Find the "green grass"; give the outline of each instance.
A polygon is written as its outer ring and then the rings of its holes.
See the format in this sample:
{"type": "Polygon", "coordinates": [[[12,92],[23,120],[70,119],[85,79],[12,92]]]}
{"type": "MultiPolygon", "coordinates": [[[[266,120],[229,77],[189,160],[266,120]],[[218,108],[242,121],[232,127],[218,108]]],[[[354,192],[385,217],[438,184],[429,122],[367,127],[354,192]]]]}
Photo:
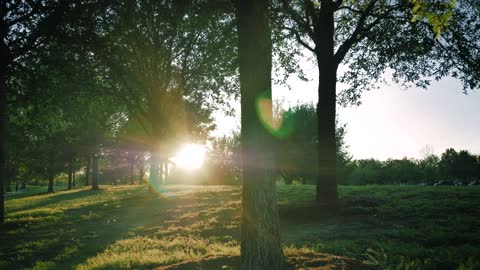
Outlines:
{"type": "MultiPolygon", "coordinates": [[[[157,266],[175,263],[211,255],[239,255],[240,188],[233,186],[164,186],[159,196],[151,196],[145,186],[123,186],[111,187],[103,186],[101,191],[92,191],[85,188],[33,196],[7,196],[6,208],[7,216],[6,224],[0,227],[0,269],[151,269],[157,266]]],[[[339,214],[307,213],[318,218],[299,219],[281,215],[282,239],[287,250],[311,250],[356,258],[377,266],[381,269],[480,269],[480,187],[342,186],[339,190],[342,206],[339,214]]],[[[278,186],[280,209],[306,204],[314,198],[315,186],[302,185],[278,186]]],[[[41,189],[27,191],[29,194],[42,193],[41,189]]]]}
{"type": "MultiPolygon", "coordinates": [[[[13,191],[5,193],[5,197],[8,199],[17,198],[21,198],[30,196],[35,195],[47,193],[48,187],[44,186],[27,186],[25,191],[24,189],[24,191],[20,189],[19,190],[15,192],[15,186],[12,185],[11,190],[13,191]]],[[[62,191],[66,190],[67,186],[54,186],[54,191],[62,191]]]]}

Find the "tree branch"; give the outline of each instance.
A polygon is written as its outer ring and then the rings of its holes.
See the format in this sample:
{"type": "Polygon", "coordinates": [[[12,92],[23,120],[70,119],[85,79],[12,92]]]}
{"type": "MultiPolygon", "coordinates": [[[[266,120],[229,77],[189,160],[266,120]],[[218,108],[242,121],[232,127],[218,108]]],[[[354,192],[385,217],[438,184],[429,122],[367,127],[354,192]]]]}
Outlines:
{"type": "Polygon", "coordinates": [[[359,36],[362,32],[369,31],[363,27],[367,18],[368,17],[375,6],[375,5],[378,0],[371,0],[363,12],[361,12],[361,15],[353,32],[351,36],[346,40],[344,42],[338,49],[334,56],[335,58],[336,63],[338,64],[342,61],[349,50],[358,40],[359,36]]]}
{"type": "Polygon", "coordinates": [[[283,29],[288,30],[293,34],[295,35],[297,42],[299,42],[299,43],[310,51],[313,52],[315,52],[315,50],[303,40],[302,39],[299,32],[293,28],[284,26],[283,29]]]}

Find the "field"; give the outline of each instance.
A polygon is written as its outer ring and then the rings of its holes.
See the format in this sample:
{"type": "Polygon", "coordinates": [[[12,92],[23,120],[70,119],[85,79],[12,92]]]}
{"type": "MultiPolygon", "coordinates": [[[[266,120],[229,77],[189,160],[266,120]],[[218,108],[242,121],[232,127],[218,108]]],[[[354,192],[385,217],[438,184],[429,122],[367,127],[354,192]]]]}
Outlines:
{"type": "MultiPolygon", "coordinates": [[[[6,224],[0,227],[0,269],[152,269],[156,267],[205,258],[239,256],[239,246],[240,186],[172,186],[162,186],[158,196],[151,195],[145,186],[102,186],[100,191],[92,191],[86,188],[41,195],[24,196],[42,192],[43,188],[34,188],[26,194],[8,194],[6,203],[7,217],[6,224]]],[[[287,255],[294,256],[301,253],[318,252],[336,255],[340,265],[347,257],[356,259],[377,269],[480,269],[480,187],[358,186],[340,186],[339,191],[342,205],[339,213],[335,215],[326,212],[310,203],[314,195],[315,187],[308,185],[278,185],[282,238],[287,255]]],[[[222,269],[232,269],[227,264],[222,269]]]]}

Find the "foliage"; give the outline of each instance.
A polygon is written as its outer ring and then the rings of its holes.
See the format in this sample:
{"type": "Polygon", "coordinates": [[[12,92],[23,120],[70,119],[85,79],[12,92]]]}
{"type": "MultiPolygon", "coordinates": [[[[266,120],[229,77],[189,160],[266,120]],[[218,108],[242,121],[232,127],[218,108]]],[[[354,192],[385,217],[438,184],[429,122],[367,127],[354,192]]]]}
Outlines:
{"type": "Polygon", "coordinates": [[[148,137],[144,143],[150,145],[172,141],[176,143],[192,134],[204,136],[212,127],[211,110],[235,93],[235,56],[236,48],[231,46],[235,39],[232,20],[228,13],[220,12],[216,9],[210,9],[208,3],[197,1],[192,2],[124,1],[119,0],[108,3],[94,3],[84,6],[82,11],[86,11],[78,21],[71,21],[68,26],[83,30],[79,32],[70,32],[71,39],[77,41],[82,38],[83,50],[90,52],[89,60],[98,65],[97,75],[106,86],[105,93],[126,105],[129,119],[133,119],[148,137]]]}
{"type": "Polygon", "coordinates": [[[451,181],[451,184],[466,184],[475,179],[480,179],[479,174],[479,158],[464,150],[457,152],[453,148],[449,148],[439,157],[432,154],[425,157],[421,160],[407,159],[390,159],[386,161],[381,161],[373,159],[359,160],[355,160],[347,165],[351,170],[351,174],[341,183],[348,184],[405,184],[434,183],[435,181],[446,180],[451,181]]]}
{"type": "Polygon", "coordinates": [[[469,153],[468,151],[464,150],[457,152],[452,148],[449,148],[443,153],[439,162],[439,168],[442,174],[446,177],[454,178],[458,178],[464,180],[469,180],[473,178],[478,174],[476,171],[478,168],[478,162],[477,158],[469,153]]]}
{"type": "MultiPolygon", "coordinates": [[[[377,87],[386,71],[390,71],[394,81],[406,87],[413,85],[426,88],[432,79],[436,80],[448,76],[459,78],[464,84],[464,91],[477,89],[479,85],[478,60],[480,47],[475,37],[479,36],[480,15],[476,1],[437,0],[431,1],[416,0],[402,1],[367,0],[363,1],[282,1],[275,1],[276,11],[285,14],[278,17],[277,26],[291,33],[291,37],[296,39],[298,43],[316,55],[322,50],[325,40],[320,39],[322,27],[320,23],[322,11],[331,12],[335,25],[333,36],[334,42],[334,57],[337,64],[343,64],[348,67],[347,71],[339,75],[339,82],[348,86],[339,94],[339,101],[343,104],[359,104],[362,92],[377,87]]],[[[322,64],[322,59],[317,59],[317,64],[322,64]]]]}
{"type": "Polygon", "coordinates": [[[213,138],[211,141],[211,145],[209,151],[208,159],[211,163],[206,166],[213,166],[218,172],[213,178],[218,179],[220,183],[240,183],[241,178],[240,145],[240,134],[237,132],[233,132],[231,136],[225,136],[217,138],[213,138]]]}
{"type": "MultiPolygon", "coordinates": [[[[295,178],[304,182],[316,182],[315,178],[318,158],[318,150],[316,146],[318,141],[317,116],[315,107],[311,104],[304,104],[295,106],[285,111],[280,111],[277,113],[278,129],[277,134],[281,134],[276,140],[274,148],[277,169],[279,173],[289,185],[295,178]]],[[[345,177],[348,171],[347,164],[351,158],[348,152],[348,147],[345,142],[346,125],[340,125],[337,120],[336,137],[336,145],[338,178],[340,179],[345,177]]]]}

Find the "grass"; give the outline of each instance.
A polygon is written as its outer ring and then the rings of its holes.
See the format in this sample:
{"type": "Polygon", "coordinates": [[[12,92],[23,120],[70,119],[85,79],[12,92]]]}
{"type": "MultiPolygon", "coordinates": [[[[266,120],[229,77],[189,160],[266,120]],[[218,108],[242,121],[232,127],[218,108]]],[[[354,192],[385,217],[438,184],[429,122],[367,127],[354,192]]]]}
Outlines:
{"type": "MultiPolygon", "coordinates": [[[[210,256],[235,256],[239,254],[240,186],[163,186],[159,196],[151,196],[145,186],[103,186],[101,191],[92,191],[85,188],[31,196],[7,196],[6,208],[7,212],[6,223],[0,229],[0,269],[147,269],[210,256]]],[[[358,186],[340,186],[339,191],[342,207],[337,215],[307,212],[309,218],[299,218],[288,214],[288,209],[298,210],[308,204],[314,197],[315,187],[307,185],[282,186],[278,188],[281,218],[282,238],[287,253],[293,254],[297,251],[316,251],[355,258],[382,269],[480,269],[480,188],[476,187],[358,186]]],[[[44,192],[40,189],[27,191],[31,194],[44,192]]]]}
{"type": "MultiPolygon", "coordinates": [[[[16,198],[21,198],[30,196],[35,195],[47,193],[48,187],[44,186],[28,186],[25,191],[20,189],[16,192],[14,191],[16,187],[12,185],[11,188],[12,192],[8,192],[4,194],[7,199],[16,198]]],[[[67,189],[67,187],[65,186],[54,186],[54,190],[57,191],[63,191],[67,189]]]]}

